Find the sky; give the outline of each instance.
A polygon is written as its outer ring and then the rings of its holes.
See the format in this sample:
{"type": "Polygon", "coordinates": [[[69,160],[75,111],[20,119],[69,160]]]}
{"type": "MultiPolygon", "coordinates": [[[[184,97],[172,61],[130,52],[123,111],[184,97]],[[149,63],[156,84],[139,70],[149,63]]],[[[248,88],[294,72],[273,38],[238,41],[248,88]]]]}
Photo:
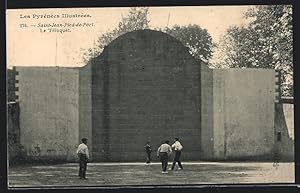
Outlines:
{"type": "MultiPolygon", "coordinates": [[[[129,8],[71,8],[65,9],[57,8],[55,9],[29,9],[7,10],[6,14],[7,20],[7,57],[8,67],[17,66],[54,66],[77,67],[86,65],[82,59],[84,54],[89,48],[93,48],[98,37],[102,34],[115,28],[123,17],[127,16],[129,8]],[[42,27],[48,25],[62,25],[66,23],[78,25],[74,27],[66,27],[71,31],[65,32],[57,32],[49,31],[49,27],[42,27]],[[70,14],[89,15],[89,17],[73,18],[62,18],[62,14],[70,14]],[[45,16],[54,18],[44,18],[45,16]]],[[[242,15],[250,6],[194,6],[192,7],[150,7],[149,12],[150,28],[164,27],[168,26],[179,25],[197,24],[202,28],[207,29],[215,43],[219,42],[220,38],[225,32],[228,27],[232,25],[246,25],[247,21],[242,15]]]]}

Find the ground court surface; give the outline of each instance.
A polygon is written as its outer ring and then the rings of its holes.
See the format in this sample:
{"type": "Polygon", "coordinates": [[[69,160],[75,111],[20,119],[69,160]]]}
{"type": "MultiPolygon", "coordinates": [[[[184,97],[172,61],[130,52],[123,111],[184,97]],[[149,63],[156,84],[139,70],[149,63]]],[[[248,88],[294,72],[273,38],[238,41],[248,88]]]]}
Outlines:
{"type": "MultiPolygon", "coordinates": [[[[87,172],[87,176],[88,180],[79,179],[78,174],[78,163],[53,164],[49,165],[19,165],[9,167],[8,174],[8,184],[10,188],[27,187],[60,187],[65,186],[69,187],[78,186],[112,186],[135,185],[141,186],[162,185],[192,185],[215,184],[225,184],[280,183],[294,183],[294,163],[280,163],[276,166],[271,162],[182,162],[184,170],[177,170],[178,165],[176,165],[175,170],[165,174],[161,173],[161,162],[155,162],[148,165],[144,163],[88,163],[87,172]]],[[[168,167],[171,167],[170,161],[168,167]]]]}

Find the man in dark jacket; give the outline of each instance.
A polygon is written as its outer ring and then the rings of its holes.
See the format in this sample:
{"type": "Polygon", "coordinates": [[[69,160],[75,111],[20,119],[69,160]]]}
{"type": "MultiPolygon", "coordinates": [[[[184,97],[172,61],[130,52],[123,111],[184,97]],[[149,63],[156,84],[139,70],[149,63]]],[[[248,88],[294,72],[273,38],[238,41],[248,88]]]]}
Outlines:
{"type": "Polygon", "coordinates": [[[150,164],[151,160],[151,153],[152,151],[149,140],[144,147],[145,147],[145,149],[147,156],[146,163],[149,164],[150,164]]]}

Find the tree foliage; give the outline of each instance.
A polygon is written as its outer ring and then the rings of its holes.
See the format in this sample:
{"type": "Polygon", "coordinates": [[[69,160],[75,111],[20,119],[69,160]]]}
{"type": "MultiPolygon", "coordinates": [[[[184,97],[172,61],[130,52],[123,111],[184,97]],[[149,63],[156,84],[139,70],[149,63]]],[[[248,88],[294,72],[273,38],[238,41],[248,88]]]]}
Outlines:
{"type": "MultiPolygon", "coordinates": [[[[207,62],[212,56],[212,50],[213,46],[212,39],[210,35],[206,29],[202,29],[200,26],[196,25],[180,26],[176,25],[168,29],[168,27],[164,29],[159,28],[155,30],[157,30],[165,32],[179,40],[186,46],[188,47],[191,54],[197,58],[201,59],[207,62]]],[[[149,28],[149,22],[148,18],[149,8],[138,8],[134,7],[130,9],[128,15],[121,20],[116,28],[104,34],[99,37],[96,44],[94,48],[89,49],[84,55],[84,62],[86,62],[92,57],[94,57],[100,54],[106,45],[107,45],[113,40],[123,34],[136,30],[149,28]]]]}
{"type": "Polygon", "coordinates": [[[222,58],[223,60],[219,66],[236,67],[259,68],[271,68],[282,71],[282,78],[281,87],[283,96],[293,96],[293,45],[292,6],[288,5],[266,5],[264,6],[257,6],[254,8],[250,9],[245,13],[245,17],[251,20],[248,26],[241,27],[233,26],[228,29],[219,46],[223,53],[222,58]]]}
{"type": "Polygon", "coordinates": [[[131,7],[127,16],[122,18],[122,21],[120,21],[117,27],[111,31],[105,33],[99,37],[97,41],[97,45],[92,49],[90,49],[85,53],[84,57],[84,61],[88,61],[91,57],[94,57],[100,54],[106,45],[107,45],[112,41],[121,35],[132,31],[141,29],[145,29],[149,28],[148,12],[149,8],[139,7],[141,8],[133,7],[132,8],[131,7]]]}
{"type": "Polygon", "coordinates": [[[187,47],[189,48],[189,52],[195,57],[202,60],[207,62],[212,56],[212,50],[214,45],[212,41],[212,39],[210,35],[207,31],[206,29],[202,29],[199,25],[191,25],[191,24],[187,26],[180,26],[176,25],[170,28],[165,28],[163,31],[168,34],[174,37],[180,41],[187,47]]]}

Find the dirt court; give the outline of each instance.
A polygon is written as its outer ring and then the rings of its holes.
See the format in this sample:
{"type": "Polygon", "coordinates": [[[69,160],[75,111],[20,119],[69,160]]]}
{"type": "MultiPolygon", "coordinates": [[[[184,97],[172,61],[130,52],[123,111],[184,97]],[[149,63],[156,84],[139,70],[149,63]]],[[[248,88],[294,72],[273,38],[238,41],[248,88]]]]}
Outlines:
{"type": "Polygon", "coordinates": [[[10,188],[27,187],[58,187],[65,186],[69,187],[78,186],[121,186],[128,185],[132,186],[181,185],[225,184],[231,184],[284,183],[294,183],[294,163],[280,163],[277,166],[272,163],[252,162],[203,162],[183,162],[184,170],[177,170],[171,171],[167,174],[161,174],[161,164],[158,162],[149,164],[141,163],[88,163],[87,174],[88,180],[79,179],[78,174],[78,163],[73,163],[46,165],[26,165],[10,166],[8,173],[8,184],[10,188]]]}

